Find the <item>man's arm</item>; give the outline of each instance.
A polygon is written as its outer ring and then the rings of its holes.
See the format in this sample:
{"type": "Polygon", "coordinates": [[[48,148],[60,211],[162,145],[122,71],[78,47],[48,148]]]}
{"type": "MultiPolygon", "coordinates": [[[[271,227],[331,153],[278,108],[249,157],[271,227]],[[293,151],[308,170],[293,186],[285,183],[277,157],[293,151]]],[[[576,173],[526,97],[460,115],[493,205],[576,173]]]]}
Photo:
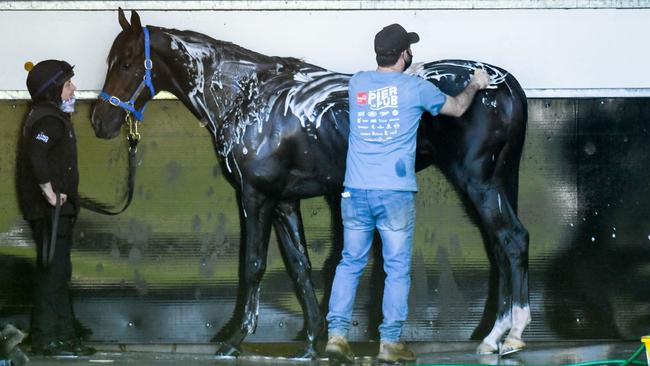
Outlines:
{"type": "Polygon", "coordinates": [[[469,84],[461,93],[454,97],[448,96],[440,111],[441,114],[447,115],[455,117],[459,117],[463,115],[470,105],[477,91],[483,89],[489,85],[490,78],[486,71],[481,69],[476,69],[472,78],[469,84]]]}

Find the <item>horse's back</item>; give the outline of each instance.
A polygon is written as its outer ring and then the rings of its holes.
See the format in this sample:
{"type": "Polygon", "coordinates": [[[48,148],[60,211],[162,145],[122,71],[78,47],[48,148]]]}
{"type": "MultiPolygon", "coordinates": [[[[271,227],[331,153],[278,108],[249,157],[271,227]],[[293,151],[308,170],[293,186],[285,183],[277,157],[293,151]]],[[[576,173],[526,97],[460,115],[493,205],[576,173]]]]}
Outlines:
{"type": "MultiPolygon", "coordinates": [[[[486,89],[478,92],[469,110],[460,118],[439,115],[434,117],[427,113],[423,115],[418,133],[417,164],[418,170],[434,163],[444,169],[452,165],[498,153],[506,148],[510,161],[519,161],[525,133],[527,110],[525,94],[514,77],[504,69],[484,63],[462,60],[444,60],[416,65],[407,72],[431,81],[445,94],[454,96],[463,91],[470,81],[475,69],[484,68],[491,77],[491,85],[486,89]]],[[[278,99],[279,103],[272,114],[276,123],[299,123],[298,129],[282,129],[293,133],[282,134],[282,146],[295,146],[291,153],[294,168],[309,179],[328,180],[335,177],[331,182],[339,183],[345,164],[331,157],[343,155],[347,149],[348,119],[348,85],[351,75],[331,72],[322,69],[306,67],[293,75],[285,90],[278,99]]],[[[322,194],[319,189],[308,195],[322,194]]]]}
{"type": "Polygon", "coordinates": [[[443,170],[455,165],[462,165],[463,161],[479,159],[486,154],[493,155],[507,147],[507,153],[511,155],[510,160],[519,160],[525,135],[527,116],[527,103],[525,93],[513,75],[501,68],[480,62],[463,60],[443,60],[413,66],[410,72],[431,82],[447,95],[456,96],[465,89],[472,77],[475,69],[480,68],[486,70],[491,80],[489,87],[476,93],[472,104],[466,113],[459,118],[440,115],[434,117],[427,113],[423,115],[418,134],[417,170],[433,164],[440,166],[443,170]]]}

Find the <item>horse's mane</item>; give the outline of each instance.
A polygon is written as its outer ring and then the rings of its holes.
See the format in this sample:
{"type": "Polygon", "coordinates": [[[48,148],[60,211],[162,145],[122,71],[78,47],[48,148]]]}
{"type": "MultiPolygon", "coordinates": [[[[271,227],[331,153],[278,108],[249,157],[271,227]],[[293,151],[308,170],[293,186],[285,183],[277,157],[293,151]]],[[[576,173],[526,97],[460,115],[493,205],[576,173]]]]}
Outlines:
{"type": "Polygon", "coordinates": [[[234,58],[250,60],[260,66],[260,70],[275,68],[280,65],[287,71],[305,69],[324,70],[323,68],[308,63],[303,60],[293,57],[270,56],[259,53],[248,49],[231,42],[215,39],[205,34],[189,30],[179,30],[171,28],[156,27],[165,33],[174,36],[181,37],[186,40],[195,43],[200,43],[212,46],[217,49],[229,54],[234,58]]]}

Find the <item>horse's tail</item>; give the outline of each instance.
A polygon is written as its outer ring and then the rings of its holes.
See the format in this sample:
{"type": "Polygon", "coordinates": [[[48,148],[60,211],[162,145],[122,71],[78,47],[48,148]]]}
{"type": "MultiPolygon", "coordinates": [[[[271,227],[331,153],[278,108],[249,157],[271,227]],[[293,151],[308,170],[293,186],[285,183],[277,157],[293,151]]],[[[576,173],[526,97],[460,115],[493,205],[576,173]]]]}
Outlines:
{"type": "Polygon", "coordinates": [[[519,83],[513,75],[508,72],[505,83],[510,92],[513,102],[513,108],[512,119],[510,123],[509,139],[506,148],[509,156],[508,160],[510,166],[504,182],[506,193],[514,211],[517,212],[518,202],[519,170],[521,158],[523,151],[528,119],[527,98],[523,89],[519,83]]]}
{"type": "Polygon", "coordinates": [[[524,137],[527,124],[528,117],[527,102],[527,97],[523,89],[517,80],[512,74],[508,73],[508,75],[506,78],[506,82],[513,92],[513,96],[516,94],[522,105],[523,118],[521,122],[523,126],[522,134],[522,138],[524,137]]]}

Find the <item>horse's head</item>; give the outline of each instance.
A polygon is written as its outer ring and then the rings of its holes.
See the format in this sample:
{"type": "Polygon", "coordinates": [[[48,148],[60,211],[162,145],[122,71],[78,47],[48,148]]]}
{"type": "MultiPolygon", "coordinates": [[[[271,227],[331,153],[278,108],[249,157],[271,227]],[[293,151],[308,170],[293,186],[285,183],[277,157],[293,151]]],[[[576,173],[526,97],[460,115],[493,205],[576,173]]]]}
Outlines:
{"type": "Polygon", "coordinates": [[[153,85],[152,62],[148,51],[149,43],[148,30],[142,28],[139,16],[136,12],[132,11],[130,25],[120,7],[118,14],[118,19],[123,31],[115,39],[107,59],[108,69],[104,85],[98,101],[93,110],[91,120],[96,136],[102,138],[112,138],[118,135],[120,129],[128,113],[132,114],[136,119],[141,119],[143,110],[146,103],[153,98],[155,91],[153,85]]]}

